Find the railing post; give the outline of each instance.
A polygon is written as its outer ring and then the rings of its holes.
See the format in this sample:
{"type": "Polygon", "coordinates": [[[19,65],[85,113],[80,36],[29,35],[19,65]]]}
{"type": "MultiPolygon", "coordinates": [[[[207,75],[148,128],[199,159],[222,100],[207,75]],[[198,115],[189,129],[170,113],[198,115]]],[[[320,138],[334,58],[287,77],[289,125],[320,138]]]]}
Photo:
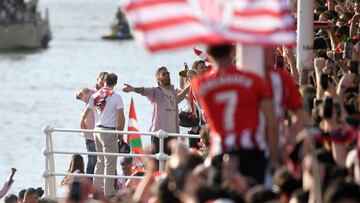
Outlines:
{"type": "Polygon", "coordinates": [[[164,171],[165,163],[166,158],[167,160],[167,156],[164,152],[164,139],[168,137],[166,132],[162,130],[158,130],[160,131],[157,131],[156,135],[159,139],[159,152],[160,153],[156,154],[156,159],[159,160],[159,171],[162,172],[164,171]]]}
{"type": "Polygon", "coordinates": [[[45,156],[45,170],[43,174],[43,175],[45,179],[45,195],[51,198],[56,198],[56,177],[52,176],[52,173],[56,172],[55,171],[55,166],[54,157],[52,153],[53,149],[52,136],[51,132],[52,132],[53,127],[49,125],[45,125],[47,126],[44,126],[43,130],[46,135],[46,146],[44,150],[43,149],[43,153],[45,156]]]}

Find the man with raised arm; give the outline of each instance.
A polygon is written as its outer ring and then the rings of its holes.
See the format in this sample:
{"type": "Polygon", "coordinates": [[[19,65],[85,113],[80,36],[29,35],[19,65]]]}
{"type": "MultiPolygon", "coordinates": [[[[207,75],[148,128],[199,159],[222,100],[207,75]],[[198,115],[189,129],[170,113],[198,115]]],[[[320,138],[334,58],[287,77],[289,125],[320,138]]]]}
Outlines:
{"type": "MultiPolygon", "coordinates": [[[[97,75],[96,83],[95,87],[91,88],[83,88],[76,93],[76,99],[77,99],[84,102],[87,106],[90,99],[92,95],[102,88],[104,85],[105,79],[104,81],[106,74],[107,76],[107,72],[100,72],[98,76],[97,75]]],[[[93,133],[87,132],[82,133],[82,134],[85,139],[86,148],[88,152],[96,152],[95,144],[94,139],[93,133]]],[[[96,162],[97,158],[96,155],[88,155],[88,159],[86,167],[86,173],[89,174],[93,174],[94,172],[96,162]]],[[[95,126],[95,122],[94,115],[93,113],[89,113],[86,118],[85,121],[86,122],[85,129],[93,130],[95,126]]]]}
{"type": "MultiPolygon", "coordinates": [[[[153,105],[152,124],[150,130],[152,132],[163,130],[170,133],[179,133],[179,126],[178,105],[186,96],[186,95],[189,90],[189,86],[185,88],[181,91],[176,90],[171,83],[170,74],[166,67],[162,66],[156,70],[156,77],[158,85],[157,87],[143,88],[145,87],[134,87],[128,84],[124,84],[123,92],[135,92],[142,95],[147,97],[153,105]]],[[[159,139],[155,137],[152,137],[152,143],[155,144],[156,152],[159,152],[159,139]]],[[[166,138],[165,141],[165,153],[170,155],[170,151],[167,147],[167,143],[169,142],[170,138],[166,138]]]]}
{"type": "MultiPolygon", "coordinates": [[[[91,96],[87,108],[82,115],[81,124],[82,129],[86,129],[86,122],[85,122],[87,115],[93,111],[95,116],[95,130],[117,130],[122,131],[124,128],[125,121],[123,101],[121,96],[113,90],[117,83],[117,75],[113,73],[110,73],[105,76],[105,83],[103,88],[91,96]]],[[[114,153],[118,153],[118,146],[117,141],[118,137],[116,134],[100,133],[94,133],[95,144],[97,152],[114,153]]],[[[115,175],[115,171],[117,163],[117,157],[113,156],[97,156],[97,162],[95,168],[95,174],[115,175]]],[[[111,197],[115,195],[116,191],[114,187],[114,178],[107,178],[103,182],[104,178],[94,178],[93,184],[95,192],[100,192],[103,184],[104,186],[104,195],[107,197],[111,197]]]]}
{"type": "Polygon", "coordinates": [[[227,44],[216,45],[208,46],[207,51],[212,61],[213,69],[211,74],[205,74],[195,78],[191,81],[191,85],[195,94],[199,100],[210,128],[210,137],[211,141],[210,155],[213,156],[213,162],[218,174],[215,181],[221,181],[221,171],[224,155],[229,158],[232,166],[227,173],[233,173],[237,171],[246,176],[253,177],[259,184],[264,182],[265,171],[267,167],[274,168],[278,160],[278,130],[273,108],[270,89],[266,86],[264,81],[259,77],[252,73],[239,70],[232,64],[232,59],[231,54],[234,50],[234,46],[227,44]],[[259,111],[263,111],[266,119],[268,136],[256,134],[256,130],[259,120],[259,111]],[[269,146],[270,151],[270,155],[269,159],[266,158],[265,153],[266,146],[269,146]]]}

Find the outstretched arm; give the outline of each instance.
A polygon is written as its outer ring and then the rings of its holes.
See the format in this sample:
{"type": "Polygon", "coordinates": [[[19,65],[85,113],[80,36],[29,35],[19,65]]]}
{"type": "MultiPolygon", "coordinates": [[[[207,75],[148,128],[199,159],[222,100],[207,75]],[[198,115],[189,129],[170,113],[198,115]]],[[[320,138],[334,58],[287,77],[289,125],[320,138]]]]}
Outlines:
{"type": "Polygon", "coordinates": [[[135,92],[142,95],[144,94],[144,88],[142,87],[134,87],[128,84],[125,84],[124,82],[123,92],[127,92],[125,93],[131,92],[135,92]]]}

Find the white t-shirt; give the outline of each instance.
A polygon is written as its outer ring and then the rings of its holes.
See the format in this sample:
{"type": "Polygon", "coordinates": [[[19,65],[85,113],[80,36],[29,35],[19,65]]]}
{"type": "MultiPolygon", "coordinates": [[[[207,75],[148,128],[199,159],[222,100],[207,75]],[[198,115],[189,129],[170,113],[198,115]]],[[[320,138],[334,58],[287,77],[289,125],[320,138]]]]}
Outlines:
{"type": "Polygon", "coordinates": [[[100,114],[95,110],[94,105],[94,95],[96,94],[93,94],[88,103],[87,108],[91,109],[94,113],[95,119],[95,126],[99,126],[99,125],[107,127],[112,127],[117,128],[118,122],[117,110],[124,108],[123,101],[121,96],[115,92],[113,92],[113,94],[106,99],[106,104],[103,110],[100,114]]]}

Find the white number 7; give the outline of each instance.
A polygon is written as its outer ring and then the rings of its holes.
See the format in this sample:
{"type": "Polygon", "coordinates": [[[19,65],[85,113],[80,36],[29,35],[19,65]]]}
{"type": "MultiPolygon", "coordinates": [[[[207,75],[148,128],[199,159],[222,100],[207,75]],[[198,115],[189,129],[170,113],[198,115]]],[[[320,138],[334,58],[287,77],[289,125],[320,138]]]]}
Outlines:
{"type": "Polygon", "coordinates": [[[225,128],[227,131],[235,129],[234,128],[234,120],[235,112],[237,104],[238,96],[237,98],[237,93],[234,91],[225,91],[227,92],[222,92],[215,95],[215,101],[218,103],[225,103],[225,111],[223,112],[224,120],[223,120],[225,128]]]}

